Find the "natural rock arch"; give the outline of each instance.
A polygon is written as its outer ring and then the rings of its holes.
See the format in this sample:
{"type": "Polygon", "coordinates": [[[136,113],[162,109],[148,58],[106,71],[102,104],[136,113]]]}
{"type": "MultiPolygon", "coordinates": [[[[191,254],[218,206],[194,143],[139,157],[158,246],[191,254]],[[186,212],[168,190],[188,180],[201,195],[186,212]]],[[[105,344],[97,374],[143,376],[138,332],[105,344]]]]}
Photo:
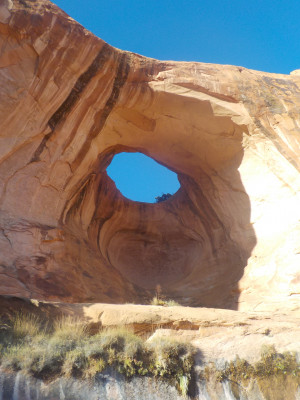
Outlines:
{"type": "Polygon", "coordinates": [[[276,293],[276,301],[298,291],[297,250],[296,239],[299,235],[298,211],[299,167],[299,129],[297,123],[299,80],[297,75],[285,76],[249,71],[243,68],[196,63],[162,62],[112,48],[90,33],[49,2],[16,1],[7,5],[1,21],[1,40],[7,43],[2,55],[1,84],[0,226],[1,270],[0,293],[69,301],[136,302],[149,301],[157,284],[161,285],[164,294],[185,304],[215,307],[253,307],[274,297],[274,288],[280,288],[276,293]],[[119,193],[105,171],[110,158],[119,151],[141,151],[177,173],[181,183],[180,191],[166,202],[155,204],[131,203],[119,193]],[[289,274],[280,264],[288,250],[289,274]],[[268,227],[275,216],[278,230],[268,227]],[[278,206],[284,214],[280,219],[276,217],[278,206]],[[287,240],[282,244],[282,234],[287,240]]]}

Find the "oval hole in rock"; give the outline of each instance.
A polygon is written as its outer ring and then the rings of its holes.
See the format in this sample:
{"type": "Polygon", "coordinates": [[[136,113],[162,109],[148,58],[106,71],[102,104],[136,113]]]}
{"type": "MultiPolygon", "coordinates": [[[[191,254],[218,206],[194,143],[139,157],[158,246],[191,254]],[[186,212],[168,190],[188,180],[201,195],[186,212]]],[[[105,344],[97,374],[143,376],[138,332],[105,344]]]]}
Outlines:
{"type": "Polygon", "coordinates": [[[124,152],[116,155],[114,157],[107,169],[107,172],[110,177],[115,183],[119,191],[127,198],[134,201],[153,203],[163,201],[171,196],[181,187],[177,177],[177,174],[141,153],[128,153],[124,152]]]}

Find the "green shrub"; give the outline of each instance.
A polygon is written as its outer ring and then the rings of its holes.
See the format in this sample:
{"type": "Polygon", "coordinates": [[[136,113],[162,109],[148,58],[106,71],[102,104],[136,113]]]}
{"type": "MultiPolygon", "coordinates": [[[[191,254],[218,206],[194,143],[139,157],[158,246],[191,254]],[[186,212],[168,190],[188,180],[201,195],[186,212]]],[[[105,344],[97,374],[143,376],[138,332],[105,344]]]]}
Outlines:
{"type": "Polygon", "coordinates": [[[174,382],[181,393],[186,394],[191,378],[194,362],[195,349],[189,344],[176,341],[170,338],[158,338],[152,341],[148,344],[148,348],[150,351],[150,371],[155,376],[164,377],[174,382]]]}
{"type": "Polygon", "coordinates": [[[107,366],[107,365],[104,359],[100,357],[101,358],[95,359],[88,359],[88,361],[85,369],[84,370],[84,377],[88,379],[92,379],[93,378],[99,373],[103,371],[107,366]]]}
{"type": "Polygon", "coordinates": [[[26,346],[18,344],[19,345],[13,345],[4,350],[2,356],[1,361],[2,367],[18,371],[19,370],[27,370],[27,368],[29,361],[30,350],[29,346],[26,346]]]}
{"type": "MultiPolygon", "coordinates": [[[[89,361],[84,350],[84,348],[80,347],[79,348],[75,348],[65,354],[64,360],[61,371],[64,376],[69,377],[73,376],[77,377],[81,377],[85,371],[89,368],[89,361]]],[[[88,377],[91,377],[86,374],[84,374],[88,377]]],[[[101,371],[96,371],[99,372],[101,371]]]]}
{"type": "Polygon", "coordinates": [[[163,202],[167,200],[171,197],[173,196],[169,193],[165,193],[167,194],[163,194],[160,196],[155,197],[156,203],[158,203],[163,202]]]}
{"type": "Polygon", "coordinates": [[[217,381],[221,381],[228,380],[236,383],[250,380],[251,379],[256,379],[261,380],[270,377],[275,377],[288,375],[296,379],[300,383],[300,366],[297,361],[296,355],[294,353],[288,352],[281,353],[277,352],[274,346],[269,346],[263,345],[261,351],[261,356],[260,360],[253,364],[251,364],[245,360],[236,357],[236,360],[229,363],[227,367],[223,370],[206,371],[206,376],[214,376],[217,381]]]}
{"type": "Polygon", "coordinates": [[[3,334],[0,350],[1,354],[0,363],[4,368],[16,371],[22,371],[37,378],[50,381],[58,376],[75,377],[81,379],[93,379],[100,372],[109,367],[113,368],[128,378],[135,376],[151,376],[166,379],[170,382],[174,383],[180,392],[186,395],[194,363],[193,350],[191,346],[165,338],[146,343],[131,331],[122,327],[105,329],[94,335],[89,335],[86,325],[78,320],[67,317],[58,319],[50,326],[45,327],[36,317],[21,314],[13,317],[9,324],[9,328],[3,334]]]}

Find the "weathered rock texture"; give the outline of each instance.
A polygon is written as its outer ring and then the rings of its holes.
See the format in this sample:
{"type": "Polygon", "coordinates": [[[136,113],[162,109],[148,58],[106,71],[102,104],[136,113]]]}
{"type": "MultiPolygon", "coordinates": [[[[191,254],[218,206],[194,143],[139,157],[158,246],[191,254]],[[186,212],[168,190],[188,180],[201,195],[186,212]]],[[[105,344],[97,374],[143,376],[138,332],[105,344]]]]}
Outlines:
{"type": "Polygon", "coordinates": [[[258,72],[239,67],[194,63],[162,62],[115,49],[91,34],[47,0],[1,0],[0,5],[0,237],[0,293],[44,299],[109,302],[143,301],[152,296],[157,284],[161,285],[163,293],[185,304],[246,309],[293,305],[300,293],[300,209],[299,205],[300,161],[300,74],[280,75],[258,72]],[[121,151],[141,151],[178,173],[181,189],[168,201],[157,204],[132,202],[122,196],[105,171],[114,154],[121,151]]]}
{"type": "MultiPolygon", "coordinates": [[[[299,382],[289,369],[280,374],[266,374],[262,377],[245,380],[241,373],[232,379],[226,379],[222,382],[217,381],[211,376],[203,372],[207,368],[224,372],[230,361],[235,361],[237,356],[253,365],[261,359],[261,351],[272,346],[281,354],[287,351],[295,354],[298,360],[300,356],[299,346],[300,328],[300,318],[299,311],[277,312],[246,312],[206,308],[145,306],[141,305],[92,304],[84,303],[79,304],[43,302],[0,296],[0,316],[4,322],[17,310],[41,317],[47,317],[48,322],[60,315],[72,316],[76,321],[81,320],[87,324],[87,331],[92,333],[101,328],[110,328],[120,324],[126,329],[132,330],[146,340],[151,341],[156,338],[173,339],[191,343],[196,350],[193,378],[190,383],[188,400],[300,400],[300,389],[299,382]]],[[[160,380],[147,377],[134,377],[129,380],[117,373],[114,368],[105,371],[98,375],[94,383],[83,379],[68,379],[64,376],[56,377],[44,382],[8,370],[0,365],[0,400],[22,399],[31,400],[62,399],[79,400],[83,399],[120,400],[178,400],[183,399],[176,390],[173,383],[167,379],[160,380]]]]}
{"type": "Polygon", "coordinates": [[[45,383],[22,374],[9,374],[0,370],[1,374],[0,379],[0,391],[1,399],[6,400],[16,399],[37,400],[51,400],[55,399],[64,400],[129,400],[234,400],[238,399],[243,400],[266,400],[270,399],[279,400],[300,400],[300,390],[289,381],[285,379],[278,392],[278,385],[275,387],[271,379],[269,389],[265,391],[260,390],[256,382],[252,382],[245,388],[241,385],[237,385],[234,391],[228,382],[218,383],[214,385],[210,384],[206,384],[202,381],[195,382],[195,393],[192,397],[179,395],[175,388],[161,381],[148,378],[134,378],[129,381],[117,374],[114,374],[109,371],[99,374],[94,384],[83,382],[73,379],[69,379],[59,378],[52,382],[45,383]]]}

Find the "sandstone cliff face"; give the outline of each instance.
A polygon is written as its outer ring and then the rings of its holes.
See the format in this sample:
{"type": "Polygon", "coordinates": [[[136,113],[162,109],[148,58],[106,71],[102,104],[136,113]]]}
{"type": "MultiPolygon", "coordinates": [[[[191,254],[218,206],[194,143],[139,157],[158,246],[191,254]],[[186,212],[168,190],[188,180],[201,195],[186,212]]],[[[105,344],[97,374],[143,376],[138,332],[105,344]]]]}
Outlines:
{"type": "Polygon", "coordinates": [[[31,400],[51,400],[55,399],[74,400],[97,400],[100,398],[102,400],[122,400],[126,399],[135,400],[234,400],[238,399],[249,400],[265,400],[270,398],[275,399],[298,400],[300,397],[300,390],[294,387],[291,382],[283,382],[286,384],[280,388],[281,394],[278,393],[278,386],[274,388],[274,384],[271,380],[267,394],[262,392],[256,383],[251,383],[246,389],[240,385],[233,391],[228,382],[215,385],[206,385],[201,381],[196,382],[194,389],[196,394],[192,397],[184,397],[178,394],[175,388],[160,381],[144,377],[143,379],[135,378],[129,381],[123,377],[110,371],[98,375],[95,383],[92,385],[86,382],[80,382],[77,380],[60,378],[53,382],[49,382],[45,383],[36,379],[31,379],[27,376],[20,373],[16,375],[2,372],[0,379],[0,388],[3,400],[20,399],[25,398],[31,400]]]}
{"type": "Polygon", "coordinates": [[[165,295],[179,300],[182,304],[245,309],[291,306],[299,299],[300,272],[300,160],[300,74],[280,75],[253,71],[238,67],[196,63],[162,62],[115,49],[93,35],[48,1],[1,0],[0,8],[0,294],[77,302],[85,301],[112,302],[144,301],[152,297],[156,285],[160,284],[165,295]],[[166,202],[155,204],[133,202],[123,197],[106,173],[106,168],[114,155],[121,151],[141,151],[177,173],[181,184],[180,190],[166,202]]]}

